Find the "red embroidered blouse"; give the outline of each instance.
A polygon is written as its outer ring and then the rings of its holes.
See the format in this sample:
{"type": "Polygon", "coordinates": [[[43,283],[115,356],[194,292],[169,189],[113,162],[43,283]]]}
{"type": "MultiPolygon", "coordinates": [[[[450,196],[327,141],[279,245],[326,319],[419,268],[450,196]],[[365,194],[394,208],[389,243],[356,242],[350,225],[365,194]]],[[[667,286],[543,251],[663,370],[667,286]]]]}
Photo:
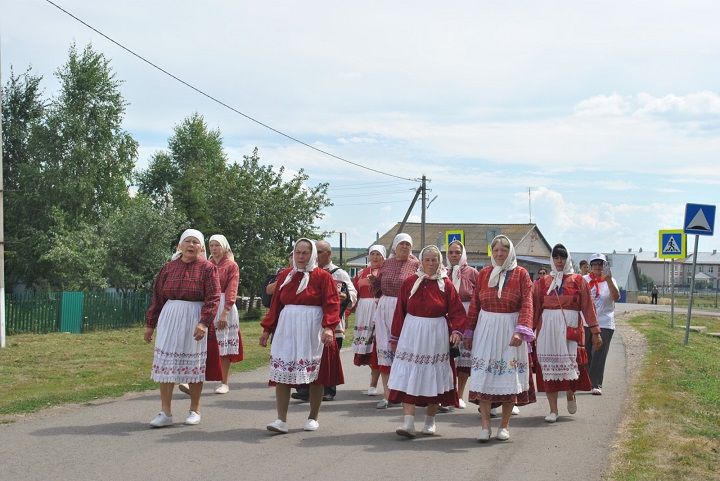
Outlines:
{"type": "Polygon", "coordinates": [[[474,331],[478,321],[480,310],[499,313],[508,313],[519,312],[516,326],[523,326],[527,328],[524,332],[531,333],[533,324],[533,312],[532,281],[526,269],[519,267],[507,272],[504,283],[501,298],[497,297],[498,287],[488,288],[488,282],[493,269],[493,266],[486,266],[479,273],[467,316],[466,330],[474,331]]]}
{"type": "Polygon", "coordinates": [[[211,256],[210,262],[217,267],[219,276],[221,293],[225,294],[224,310],[230,310],[236,301],[240,280],[239,265],[234,261],[227,257],[223,257],[219,263],[215,263],[214,259],[211,256]]]}
{"type": "Polygon", "coordinates": [[[397,297],[399,293],[404,280],[415,274],[421,262],[413,256],[403,261],[396,258],[386,259],[376,280],[376,286],[379,282],[380,291],[383,295],[397,297]]]}
{"type": "Polygon", "coordinates": [[[161,311],[167,300],[204,301],[199,321],[208,327],[213,322],[219,304],[220,290],[220,285],[217,268],[211,263],[205,260],[200,260],[186,264],[179,258],[164,265],[155,280],[154,285],[152,301],[146,313],[146,326],[155,328],[157,324],[161,311]]]}
{"type": "Polygon", "coordinates": [[[462,302],[471,301],[474,291],[477,282],[478,272],[474,267],[467,265],[461,267],[457,266],[453,266],[448,269],[448,277],[452,282],[452,274],[453,270],[460,268],[460,284],[459,295],[462,302]]]}
{"type": "Polygon", "coordinates": [[[455,331],[461,332],[465,321],[465,310],[451,281],[445,277],[444,293],[441,291],[436,280],[424,279],[413,296],[409,297],[413,286],[418,276],[414,275],[404,281],[400,290],[391,328],[391,340],[398,340],[407,314],[415,316],[432,318],[437,317],[445,317],[450,332],[455,331]]]}
{"type": "Polygon", "coordinates": [[[590,295],[587,283],[580,274],[568,274],[563,276],[562,286],[549,294],[546,293],[552,281],[552,277],[548,275],[537,280],[533,287],[534,324],[536,330],[540,324],[543,309],[559,309],[579,311],[583,314],[585,321],[593,334],[600,333],[594,303],[590,295]]]}
{"type": "MultiPolygon", "coordinates": [[[[269,311],[261,322],[261,326],[267,331],[274,332],[281,312],[284,306],[289,305],[321,306],[323,311],[322,327],[333,329],[340,323],[340,302],[336,284],[331,274],[321,268],[317,267],[310,274],[310,278],[307,287],[299,294],[295,294],[303,276],[303,272],[296,272],[290,282],[273,295],[269,311]]],[[[291,272],[292,268],[286,268],[280,272],[277,278],[277,288],[279,289],[285,279],[291,272]]]]}

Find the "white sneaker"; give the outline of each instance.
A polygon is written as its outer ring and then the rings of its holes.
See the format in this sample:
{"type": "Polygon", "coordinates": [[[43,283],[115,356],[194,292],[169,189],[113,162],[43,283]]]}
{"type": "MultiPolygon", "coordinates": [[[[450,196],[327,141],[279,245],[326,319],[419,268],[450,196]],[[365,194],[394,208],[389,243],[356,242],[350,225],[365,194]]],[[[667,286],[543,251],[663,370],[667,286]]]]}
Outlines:
{"type": "Polygon", "coordinates": [[[558,415],[557,413],[551,412],[551,413],[544,417],[545,422],[550,423],[554,423],[557,421],[558,415]]]}
{"type": "Polygon", "coordinates": [[[215,389],[215,393],[218,394],[225,394],[229,392],[229,386],[226,384],[221,384],[220,386],[215,389]]]}
{"type": "Polygon", "coordinates": [[[367,391],[367,395],[370,396],[375,396],[379,395],[379,393],[377,387],[370,386],[367,391]]]}
{"type": "Polygon", "coordinates": [[[267,430],[278,433],[284,434],[288,433],[288,427],[287,423],[279,419],[277,419],[271,423],[266,425],[267,430]]]}
{"type": "Polygon", "coordinates": [[[500,441],[506,441],[510,439],[509,430],[506,428],[500,428],[497,434],[496,439],[500,441]]]}
{"type": "Polygon", "coordinates": [[[182,392],[188,395],[190,395],[189,384],[185,383],[182,383],[178,384],[178,389],[182,392]]]}
{"type": "Polygon", "coordinates": [[[169,426],[173,424],[172,416],[167,416],[162,410],[157,416],[150,421],[150,426],[154,428],[164,427],[169,426]]]}
{"type": "Polygon", "coordinates": [[[376,409],[386,409],[389,407],[389,403],[387,400],[383,399],[382,399],[376,403],[376,409]]]}
{"type": "Polygon", "coordinates": [[[421,432],[425,435],[435,435],[436,433],[436,424],[434,423],[431,425],[425,424],[421,432]]]}
{"type": "Polygon", "coordinates": [[[458,408],[461,409],[465,409],[467,407],[465,402],[461,397],[458,402],[458,408]]]}
{"type": "Polygon", "coordinates": [[[500,413],[498,412],[500,408],[492,408],[490,411],[490,416],[491,418],[495,418],[500,417],[500,413]]]}
{"type": "Polygon", "coordinates": [[[601,388],[597,387],[591,390],[591,394],[594,395],[602,395],[602,391],[601,388]]]}
{"type": "Polygon", "coordinates": [[[512,409],[512,415],[519,415],[520,413],[519,407],[514,405],[512,409]]]}
{"type": "Polygon", "coordinates": [[[199,424],[201,420],[201,416],[200,413],[191,410],[185,420],[184,424],[189,425],[195,425],[199,424]]]}
{"type": "Polygon", "coordinates": [[[307,419],[304,424],[303,430],[306,431],[314,431],[318,430],[319,426],[319,424],[317,420],[311,419],[307,419]]]}
{"type": "Polygon", "coordinates": [[[396,434],[397,434],[404,437],[412,438],[416,437],[416,433],[415,426],[413,425],[409,426],[405,425],[402,425],[396,429],[396,434]]]}
{"type": "Polygon", "coordinates": [[[575,414],[577,411],[577,401],[575,397],[571,400],[567,400],[567,409],[569,414],[575,414]]]}
{"type": "Polygon", "coordinates": [[[478,436],[477,440],[482,443],[488,442],[492,433],[491,432],[491,428],[487,428],[489,429],[481,429],[481,430],[478,436]]]}

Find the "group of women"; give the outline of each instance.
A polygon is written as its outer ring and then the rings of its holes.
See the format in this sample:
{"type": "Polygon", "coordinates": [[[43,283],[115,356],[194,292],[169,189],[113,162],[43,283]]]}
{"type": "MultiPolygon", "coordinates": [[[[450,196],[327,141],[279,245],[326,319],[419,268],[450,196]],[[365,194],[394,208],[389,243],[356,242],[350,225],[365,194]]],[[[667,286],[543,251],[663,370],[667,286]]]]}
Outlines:
{"type": "MultiPolygon", "coordinates": [[[[551,272],[533,283],[527,270],[518,265],[513,244],[507,236],[499,235],[491,243],[491,264],[478,271],[468,265],[464,245],[456,240],[448,246],[448,267],[436,245],[422,248],[419,259],[412,255],[412,238],[406,234],[397,234],[388,257],[383,246],[373,245],[368,251],[369,265],[353,279],[360,297],[355,308],[354,364],[371,368],[369,395],[378,395],[377,382],[382,379],[384,397],[376,405],[380,410],[394,404],[403,405],[403,421],[395,433],[409,438],[416,437],[415,406],[427,407],[421,434],[434,435],[437,431],[435,416],[441,406],[466,407],[461,400],[468,385],[470,402],[480,405],[481,423],[478,440],[485,443],[491,439],[491,408],[502,406],[502,417],[495,438],[501,441],[510,439],[509,422],[514,406],[536,402],[535,390],[546,392],[550,411],[544,420],[552,423],[558,419],[558,391],[566,392],[568,413],[577,412],[576,391],[596,388],[588,375],[585,328],[590,336],[587,346],[599,352],[603,342],[588,281],[574,273],[568,250],[559,243],[551,249],[551,272]]],[[[214,325],[221,358],[222,385],[216,392],[226,392],[229,364],[243,357],[234,302],[239,276],[225,237],[213,236],[210,241],[211,261],[205,260],[203,235],[195,230],[184,231],[173,259],[164,266],[156,280],[152,305],[148,311],[145,338],[149,343],[157,326],[152,378],[160,383],[161,411],[150,425],[157,427],[173,424],[170,403],[174,383],[188,383],[191,402],[186,425],[200,422],[199,396],[210,364],[206,332],[214,325]]],[[[261,346],[270,344],[270,384],[275,387],[277,419],[266,426],[270,432],[288,433],[287,415],[291,388],[309,384],[310,413],[302,428],[307,431],[317,431],[324,386],[343,384],[343,372],[333,334],[340,319],[339,287],[328,272],[318,266],[315,241],[303,238],[294,243],[292,266],[280,271],[268,314],[262,320],[261,346]]],[[[597,293],[601,277],[592,278],[597,293]]]]}

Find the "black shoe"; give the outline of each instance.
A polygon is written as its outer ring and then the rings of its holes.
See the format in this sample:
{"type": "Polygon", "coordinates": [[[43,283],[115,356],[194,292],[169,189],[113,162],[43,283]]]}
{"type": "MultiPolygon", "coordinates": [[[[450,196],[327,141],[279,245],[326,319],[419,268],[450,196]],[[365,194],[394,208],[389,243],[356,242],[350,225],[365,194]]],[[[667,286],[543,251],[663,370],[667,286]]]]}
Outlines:
{"type": "Polygon", "coordinates": [[[328,394],[324,394],[322,398],[323,401],[333,401],[335,397],[335,396],[328,394]]]}
{"type": "Polygon", "coordinates": [[[294,392],[292,393],[291,394],[291,398],[294,399],[303,401],[307,402],[309,398],[306,396],[298,392],[294,392]]]}

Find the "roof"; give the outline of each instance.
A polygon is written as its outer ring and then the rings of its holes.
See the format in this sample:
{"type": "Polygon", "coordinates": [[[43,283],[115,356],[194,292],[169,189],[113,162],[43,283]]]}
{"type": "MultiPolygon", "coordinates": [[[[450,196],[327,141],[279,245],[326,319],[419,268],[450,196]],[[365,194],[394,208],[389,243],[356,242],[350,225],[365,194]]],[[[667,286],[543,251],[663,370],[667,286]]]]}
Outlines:
{"type": "MultiPolygon", "coordinates": [[[[493,231],[508,237],[515,244],[517,255],[526,255],[549,256],[551,247],[548,243],[535,224],[487,224],[465,223],[425,223],[426,244],[444,245],[445,232],[452,230],[464,230],[465,246],[468,253],[478,253],[487,257],[487,244],[492,238],[493,231]]],[[[419,246],[421,223],[406,223],[402,231],[410,235],[414,242],[413,251],[419,251],[423,246],[419,246]]],[[[388,231],[379,238],[375,243],[390,247],[401,223],[397,223],[388,231]]]]}

